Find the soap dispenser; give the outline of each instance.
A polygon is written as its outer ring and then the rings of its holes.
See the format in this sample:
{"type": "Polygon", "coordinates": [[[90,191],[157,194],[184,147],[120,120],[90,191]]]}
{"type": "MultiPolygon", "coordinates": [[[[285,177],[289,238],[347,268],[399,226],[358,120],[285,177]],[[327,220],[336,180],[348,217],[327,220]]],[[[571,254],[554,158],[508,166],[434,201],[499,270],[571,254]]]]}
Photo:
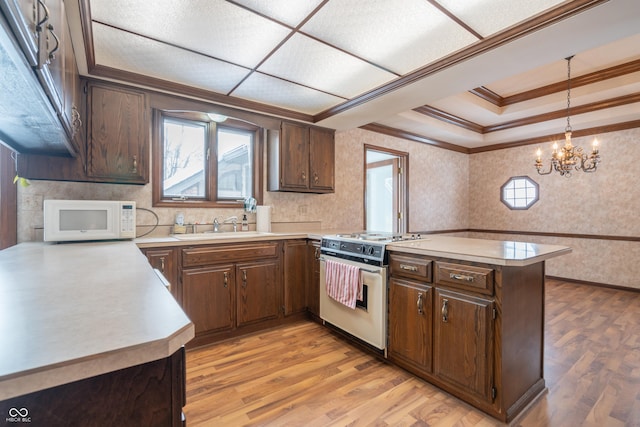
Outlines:
{"type": "Polygon", "coordinates": [[[244,213],[242,218],[241,225],[241,231],[247,231],[249,230],[248,223],[247,215],[245,214],[244,213]]]}

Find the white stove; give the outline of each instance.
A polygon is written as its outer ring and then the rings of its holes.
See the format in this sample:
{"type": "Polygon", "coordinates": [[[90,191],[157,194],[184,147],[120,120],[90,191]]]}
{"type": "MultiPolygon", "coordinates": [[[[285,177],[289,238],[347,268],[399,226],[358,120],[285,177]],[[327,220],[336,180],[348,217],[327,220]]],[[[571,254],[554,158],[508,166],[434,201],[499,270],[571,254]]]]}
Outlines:
{"type": "Polygon", "coordinates": [[[365,232],[352,233],[323,236],[321,244],[321,262],[320,317],[325,321],[359,339],[383,351],[386,358],[387,312],[387,272],[388,258],[385,247],[387,243],[399,241],[420,239],[421,235],[396,235],[389,233],[365,232]],[[326,265],[328,261],[335,263],[340,263],[358,267],[360,271],[360,279],[363,287],[362,300],[356,301],[356,308],[352,309],[338,302],[330,297],[327,292],[326,265]]]}

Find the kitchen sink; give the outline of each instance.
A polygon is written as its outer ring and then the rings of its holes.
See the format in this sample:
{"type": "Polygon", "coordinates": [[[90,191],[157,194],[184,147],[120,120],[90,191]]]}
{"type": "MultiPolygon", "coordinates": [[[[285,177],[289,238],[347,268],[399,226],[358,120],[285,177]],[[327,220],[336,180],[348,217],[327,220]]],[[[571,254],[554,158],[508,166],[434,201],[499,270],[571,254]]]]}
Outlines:
{"type": "Polygon", "coordinates": [[[170,235],[179,240],[205,240],[228,239],[235,239],[253,237],[257,237],[273,235],[274,234],[269,232],[247,231],[241,231],[237,232],[209,232],[190,234],[176,234],[170,235]]]}

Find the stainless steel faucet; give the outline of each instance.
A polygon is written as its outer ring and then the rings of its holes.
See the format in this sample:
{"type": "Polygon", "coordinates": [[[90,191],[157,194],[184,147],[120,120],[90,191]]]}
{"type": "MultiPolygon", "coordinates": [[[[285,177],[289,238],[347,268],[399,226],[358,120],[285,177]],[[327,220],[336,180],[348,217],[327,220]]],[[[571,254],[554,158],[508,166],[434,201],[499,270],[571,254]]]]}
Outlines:
{"type": "Polygon", "coordinates": [[[213,232],[219,232],[219,228],[220,224],[217,217],[215,217],[213,221],[213,232]]]}
{"type": "Polygon", "coordinates": [[[232,216],[224,220],[224,223],[227,223],[232,222],[233,226],[233,231],[236,232],[237,232],[237,220],[238,220],[237,216],[232,216]]]}

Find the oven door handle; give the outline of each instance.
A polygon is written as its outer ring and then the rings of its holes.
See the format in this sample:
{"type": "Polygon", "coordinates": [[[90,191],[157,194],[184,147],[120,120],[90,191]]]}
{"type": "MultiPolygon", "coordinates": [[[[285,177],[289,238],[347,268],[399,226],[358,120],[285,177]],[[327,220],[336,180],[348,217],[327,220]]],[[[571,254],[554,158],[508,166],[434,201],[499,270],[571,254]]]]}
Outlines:
{"type": "MultiPolygon", "coordinates": [[[[360,267],[359,268],[360,270],[366,272],[374,274],[378,274],[381,272],[378,270],[379,271],[367,269],[360,267]]],[[[320,261],[327,261],[327,258],[322,256],[318,259],[320,259],[320,261]]]]}

